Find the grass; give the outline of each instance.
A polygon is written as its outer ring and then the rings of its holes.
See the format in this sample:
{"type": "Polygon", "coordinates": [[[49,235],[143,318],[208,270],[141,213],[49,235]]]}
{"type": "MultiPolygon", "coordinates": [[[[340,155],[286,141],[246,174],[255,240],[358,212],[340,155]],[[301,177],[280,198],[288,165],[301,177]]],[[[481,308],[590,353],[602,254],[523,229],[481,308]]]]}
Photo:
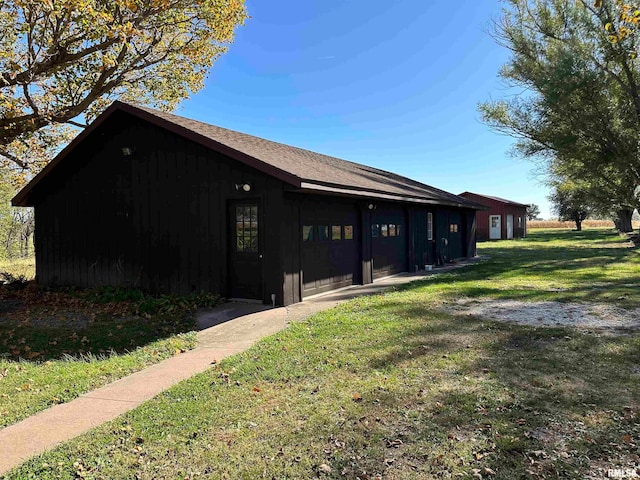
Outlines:
{"type": "Polygon", "coordinates": [[[53,405],[66,402],[94,389],[174,355],[195,347],[197,343],[196,327],[191,311],[198,306],[211,306],[221,300],[211,295],[194,295],[186,297],[148,297],[136,290],[106,288],[87,291],[46,291],[30,285],[17,289],[13,286],[0,286],[0,428],[14,423],[53,405]]]}
{"type": "Polygon", "coordinates": [[[0,259],[0,272],[6,272],[16,277],[23,277],[28,280],[35,278],[35,257],[31,256],[31,257],[7,260],[0,259]]]}
{"type": "Polygon", "coordinates": [[[139,478],[385,478],[567,478],[604,477],[608,468],[624,468],[638,464],[640,376],[640,336],[595,336],[568,329],[517,326],[452,315],[434,308],[464,296],[550,300],[593,300],[638,306],[639,254],[616,235],[603,230],[578,233],[545,231],[533,233],[527,240],[482,244],[482,252],[493,259],[451,274],[439,275],[387,294],[359,298],[300,322],[160,395],[135,410],[24,464],[7,475],[7,479],[139,478]]]}

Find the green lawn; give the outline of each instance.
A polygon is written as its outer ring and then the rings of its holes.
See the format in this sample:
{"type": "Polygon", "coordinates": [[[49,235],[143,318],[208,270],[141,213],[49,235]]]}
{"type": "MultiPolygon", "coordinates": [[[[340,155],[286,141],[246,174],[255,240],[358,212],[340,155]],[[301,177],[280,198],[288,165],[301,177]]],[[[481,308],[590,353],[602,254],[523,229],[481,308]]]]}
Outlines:
{"type": "Polygon", "coordinates": [[[220,299],[211,295],[193,295],[189,297],[145,297],[137,290],[115,289],[99,289],[88,291],[47,291],[30,284],[19,288],[8,286],[0,286],[0,428],[14,423],[53,405],[66,402],[94,389],[193,347],[197,344],[196,326],[191,311],[200,304],[209,305],[218,303],[220,299]]]}
{"type": "Polygon", "coordinates": [[[10,260],[0,259],[0,274],[7,273],[15,277],[19,277],[21,276],[28,280],[29,280],[35,277],[35,257],[28,257],[26,258],[14,259],[10,260]]]}
{"type": "Polygon", "coordinates": [[[483,244],[480,252],[493,258],[478,265],[431,278],[387,294],[357,299],[303,321],[177,386],[126,415],[24,464],[6,478],[68,479],[81,478],[127,479],[196,478],[447,478],[604,478],[608,468],[625,468],[639,464],[640,335],[596,336],[569,329],[523,327],[444,313],[436,307],[464,296],[537,300],[621,302],[627,307],[639,307],[640,259],[637,249],[627,247],[621,238],[604,229],[581,232],[536,231],[528,240],[483,244]]]}

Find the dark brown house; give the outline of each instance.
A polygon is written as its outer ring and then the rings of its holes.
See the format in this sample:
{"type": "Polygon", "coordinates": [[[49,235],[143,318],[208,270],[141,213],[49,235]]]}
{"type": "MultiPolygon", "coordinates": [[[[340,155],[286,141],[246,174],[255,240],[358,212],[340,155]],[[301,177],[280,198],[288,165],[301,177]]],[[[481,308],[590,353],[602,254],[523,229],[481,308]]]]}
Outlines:
{"type": "Polygon", "coordinates": [[[477,212],[477,228],[476,232],[478,241],[520,238],[526,237],[526,215],[527,205],[497,197],[484,195],[468,192],[463,192],[460,196],[478,204],[484,205],[486,208],[477,212]]]}
{"type": "Polygon", "coordinates": [[[182,294],[202,290],[233,297],[287,305],[311,295],[349,285],[371,283],[375,278],[420,269],[436,261],[475,256],[475,213],[478,206],[458,196],[388,172],[150,109],[116,101],[66,148],[12,200],[14,205],[35,206],[36,273],[38,283],[88,287],[104,285],[133,285],[148,291],[182,294]]]}

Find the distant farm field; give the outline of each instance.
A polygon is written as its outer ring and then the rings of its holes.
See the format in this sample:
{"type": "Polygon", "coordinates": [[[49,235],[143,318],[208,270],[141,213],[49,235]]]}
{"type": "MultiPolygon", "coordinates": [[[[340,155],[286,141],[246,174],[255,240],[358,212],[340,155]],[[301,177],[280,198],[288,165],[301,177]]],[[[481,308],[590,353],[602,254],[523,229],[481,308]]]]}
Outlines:
{"type": "MultiPolygon", "coordinates": [[[[532,221],[527,221],[527,229],[552,228],[560,228],[575,229],[575,222],[569,221],[545,220],[534,220],[532,221]]],[[[614,224],[612,220],[585,220],[582,224],[583,228],[614,228],[614,224]]],[[[640,221],[633,221],[632,224],[635,230],[636,229],[640,228],[640,221]]]]}

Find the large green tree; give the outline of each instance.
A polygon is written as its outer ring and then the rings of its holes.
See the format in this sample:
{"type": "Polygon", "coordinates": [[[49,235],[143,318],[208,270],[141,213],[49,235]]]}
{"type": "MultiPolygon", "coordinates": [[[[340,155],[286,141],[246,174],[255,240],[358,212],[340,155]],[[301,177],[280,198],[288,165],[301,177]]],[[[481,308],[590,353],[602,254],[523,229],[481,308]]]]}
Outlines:
{"type": "Polygon", "coordinates": [[[205,77],[214,63],[233,41],[235,28],[243,23],[247,16],[243,0],[0,0],[0,171],[11,168],[23,171],[39,168],[47,154],[69,137],[65,125],[82,126],[93,118],[113,99],[119,98],[171,110],[182,100],[203,87],[205,77]]]}
{"type": "Polygon", "coordinates": [[[590,214],[592,210],[590,204],[589,188],[583,184],[565,180],[558,180],[552,187],[552,191],[548,198],[552,203],[552,208],[558,215],[560,220],[575,222],[577,232],[582,230],[582,223],[590,214]]]}
{"type": "Polygon", "coordinates": [[[619,25],[618,2],[603,0],[600,5],[580,0],[508,0],[501,19],[496,24],[495,35],[499,42],[510,50],[513,55],[499,73],[508,83],[521,88],[521,93],[506,99],[481,103],[480,108],[484,121],[497,130],[513,135],[517,140],[515,149],[520,155],[539,160],[552,183],[560,174],[562,179],[590,185],[589,192],[602,192],[591,200],[603,202],[598,208],[614,210],[639,208],[640,204],[640,150],[638,144],[640,129],[640,78],[637,58],[632,53],[637,51],[638,40],[634,34],[612,41],[612,24],[619,25]]]}
{"type": "Polygon", "coordinates": [[[539,215],[540,215],[540,210],[539,206],[533,203],[527,205],[526,212],[527,220],[537,220],[539,215]]]}

